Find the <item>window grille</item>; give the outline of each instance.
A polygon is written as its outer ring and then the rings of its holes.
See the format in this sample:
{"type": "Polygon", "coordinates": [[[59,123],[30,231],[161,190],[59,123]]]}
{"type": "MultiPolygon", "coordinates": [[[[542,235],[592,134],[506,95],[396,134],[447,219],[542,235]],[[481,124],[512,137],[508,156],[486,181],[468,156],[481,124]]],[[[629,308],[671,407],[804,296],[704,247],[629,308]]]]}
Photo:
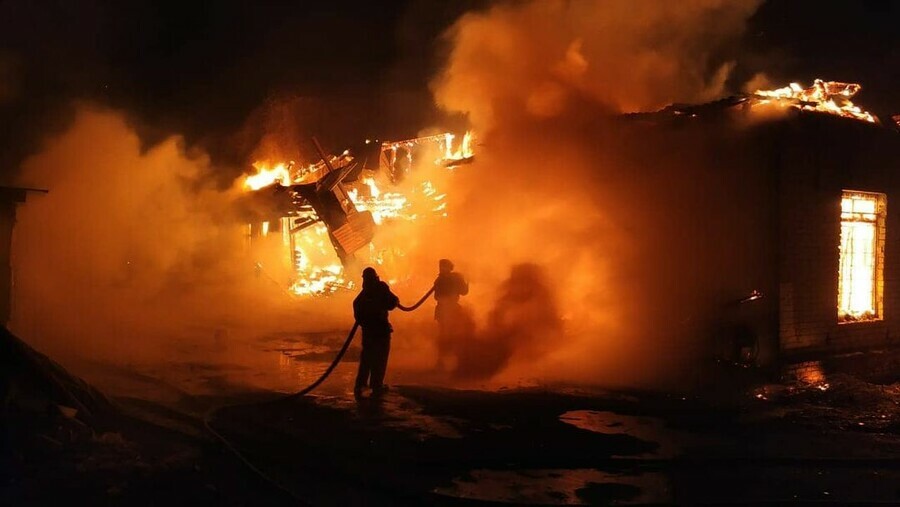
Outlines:
{"type": "Polygon", "coordinates": [[[842,323],[869,321],[883,319],[883,260],[885,229],[886,194],[850,191],[843,191],[841,205],[841,227],[838,286],[838,320],[842,323]]]}

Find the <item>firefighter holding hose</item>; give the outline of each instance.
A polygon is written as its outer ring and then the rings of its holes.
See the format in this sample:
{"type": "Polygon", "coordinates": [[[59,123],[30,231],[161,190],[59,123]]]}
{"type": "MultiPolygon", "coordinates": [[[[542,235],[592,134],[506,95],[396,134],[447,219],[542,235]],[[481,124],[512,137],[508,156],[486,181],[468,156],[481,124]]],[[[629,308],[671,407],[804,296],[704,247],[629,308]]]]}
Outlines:
{"type": "Polygon", "coordinates": [[[380,396],[387,390],[383,382],[386,370],[390,348],[391,334],[393,330],[388,318],[388,313],[399,306],[399,299],[390,289],[387,283],[381,280],[374,268],[368,267],[363,270],[362,290],[353,303],[354,316],[362,331],[362,350],[359,363],[359,368],[353,394],[358,397],[362,395],[362,389],[367,386],[372,387],[372,396],[380,396]]]}

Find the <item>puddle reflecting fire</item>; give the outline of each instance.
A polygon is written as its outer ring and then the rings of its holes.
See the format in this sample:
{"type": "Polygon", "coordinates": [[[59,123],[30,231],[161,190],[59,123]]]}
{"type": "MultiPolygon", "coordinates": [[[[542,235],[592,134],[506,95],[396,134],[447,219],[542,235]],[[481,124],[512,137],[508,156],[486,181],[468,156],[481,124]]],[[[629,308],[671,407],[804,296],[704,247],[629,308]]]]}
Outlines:
{"type": "Polygon", "coordinates": [[[464,476],[455,478],[451,486],[436,488],[435,493],[471,500],[505,502],[523,505],[532,504],[571,505],[594,504],[634,504],[663,503],[671,501],[670,489],[668,479],[661,473],[638,473],[634,474],[614,473],[591,469],[492,470],[479,469],[470,471],[464,476]]]}

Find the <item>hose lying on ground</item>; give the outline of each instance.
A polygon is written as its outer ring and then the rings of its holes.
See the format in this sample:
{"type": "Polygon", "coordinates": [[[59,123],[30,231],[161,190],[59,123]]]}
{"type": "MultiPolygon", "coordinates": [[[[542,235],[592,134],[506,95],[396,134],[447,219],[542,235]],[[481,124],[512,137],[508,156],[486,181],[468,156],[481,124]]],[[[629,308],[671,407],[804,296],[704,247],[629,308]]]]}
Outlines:
{"type": "MultiPolygon", "coordinates": [[[[207,431],[246,466],[257,475],[297,500],[303,502],[293,492],[275,479],[269,476],[255,466],[227,439],[211,426],[212,417],[223,407],[216,407],[211,409],[204,414],[203,421],[204,426],[207,431]]],[[[359,327],[359,323],[355,321],[336,357],[321,376],[311,384],[298,392],[286,395],[270,402],[278,402],[302,397],[314,390],[327,379],[342,359],[349,347],[359,327]]],[[[422,305],[434,291],[433,286],[423,297],[410,307],[398,304],[400,310],[408,312],[414,311],[422,305]]],[[[241,405],[232,405],[236,407],[241,405]]]]}
{"type": "Polygon", "coordinates": [[[359,326],[358,322],[355,321],[342,347],[332,362],[322,375],[314,382],[305,388],[295,393],[285,396],[283,400],[291,399],[303,396],[314,390],[316,388],[329,376],[342,359],[352,341],[359,326]]]}
{"type": "MultiPolygon", "coordinates": [[[[295,393],[288,395],[282,399],[291,399],[303,396],[317,388],[332,372],[342,359],[352,341],[359,326],[358,322],[355,322],[348,335],[343,345],[333,361],[321,376],[314,382],[305,388],[295,393]]],[[[422,305],[434,291],[434,286],[413,305],[408,307],[398,303],[399,309],[406,312],[412,312],[422,305]]]]}

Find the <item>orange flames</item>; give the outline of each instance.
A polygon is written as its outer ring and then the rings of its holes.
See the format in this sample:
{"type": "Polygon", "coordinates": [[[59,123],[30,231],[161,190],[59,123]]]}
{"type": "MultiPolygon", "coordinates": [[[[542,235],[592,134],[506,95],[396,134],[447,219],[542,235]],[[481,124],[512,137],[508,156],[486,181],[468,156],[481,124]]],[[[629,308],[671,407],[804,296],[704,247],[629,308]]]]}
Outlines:
{"type": "Polygon", "coordinates": [[[294,163],[280,163],[272,167],[268,167],[264,162],[254,162],[253,167],[257,169],[257,173],[253,175],[244,177],[244,187],[249,190],[258,190],[276,183],[285,186],[290,185],[292,181],[290,171],[294,163]]]}
{"type": "Polygon", "coordinates": [[[362,180],[362,184],[348,190],[348,194],[357,209],[370,211],[376,224],[382,224],[387,219],[400,218],[415,219],[405,212],[410,204],[406,196],[397,192],[382,192],[377,186],[373,177],[367,177],[362,180]]]}
{"type": "Polygon", "coordinates": [[[853,104],[850,99],[861,90],[861,85],[853,83],[846,83],[816,79],[811,87],[805,88],[797,83],[792,83],[788,86],[772,90],[756,90],[753,94],[761,99],[758,104],[766,104],[774,102],[782,103],[801,110],[822,112],[855,119],[873,123],[877,122],[876,117],[870,113],[853,104]]]}
{"type": "Polygon", "coordinates": [[[343,267],[337,258],[330,241],[327,229],[321,222],[294,234],[290,232],[297,221],[313,217],[302,215],[297,217],[282,217],[283,244],[286,256],[291,262],[294,275],[289,287],[290,293],[299,296],[330,295],[340,290],[353,288],[353,281],[347,282],[343,276],[343,267]]]}
{"type": "MultiPolygon", "coordinates": [[[[439,191],[431,180],[408,181],[401,189],[398,185],[386,191],[382,187],[391,184],[386,176],[395,168],[399,153],[412,167],[414,148],[435,142],[439,156],[434,165],[438,168],[451,169],[473,157],[474,136],[468,131],[459,143],[454,145],[455,136],[450,133],[382,144],[382,162],[378,171],[365,170],[355,182],[343,184],[347,195],[357,210],[371,212],[376,225],[415,221],[426,216],[440,218],[447,216],[447,194],[439,191]]],[[[327,295],[354,287],[353,282],[345,279],[343,267],[332,245],[328,230],[322,222],[308,224],[319,219],[313,211],[298,211],[290,216],[282,217],[280,225],[285,262],[290,265],[293,279],[289,284],[289,291],[296,296],[312,296],[327,295]]],[[[324,162],[296,169],[294,162],[271,165],[263,162],[255,162],[257,173],[243,178],[243,190],[254,191],[276,184],[287,186],[297,183],[312,183],[324,174],[324,162]]],[[[383,265],[404,256],[405,252],[397,245],[369,245],[356,253],[357,259],[367,264],[383,265]]],[[[346,151],[338,157],[332,157],[332,163],[342,159],[349,162],[353,157],[346,151]]],[[[272,225],[265,221],[260,228],[261,236],[266,237],[272,225]]],[[[262,270],[263,265],[257,261],[257,269],[262,270]]]]}
{"type": "Polygon", "coordinates": [[[448,133],[444,134],[445,138],[444,147],[445,147],[443,160],[439,161],[444,163],[451,162],[448,166],[452,166],[452,162],[468,159],[474,156],[474,153],[472,149],[473,135],[470,131],[467,131],[464,136],[462,141],[454,152],[452,146],[455,135],[448,133]]]}
{"type": "Polygon", "coordinates": [[[435,164],[442,165],[449,168],[455,167],[461,163],[471,159],[474,155],[473,147],[475,139],[473,132],[467,131],[464,135],[462,141],[454,148],[453,144],[456,137],[453,133],[446,133],[400,141],[382,142],[382,163],[392,168],[398,163],[398,157],[405,157],[408,163],[412,165],[412,150],[418,146],[429,143],[438,143],[440,156],[435,160],[435,164]]]}
{"type": "MultiPolygon", "coordinates": [[[[273,165],[268,161],[256,161],[251,165],[257,170],[256,174],[243,176],[243,189],[250,191],[255,191],[277,183],[282,186],[288,186],[292,184],[316,181],[324,172],[326,165],[323,161],[300,167],[293,161],[277,163],[273,165]]],[[[343,162],[353,160],[348,151],[344,151],[340,155],[330,156],[329,161],[332,165],[338,165],[343,162]]]]}

